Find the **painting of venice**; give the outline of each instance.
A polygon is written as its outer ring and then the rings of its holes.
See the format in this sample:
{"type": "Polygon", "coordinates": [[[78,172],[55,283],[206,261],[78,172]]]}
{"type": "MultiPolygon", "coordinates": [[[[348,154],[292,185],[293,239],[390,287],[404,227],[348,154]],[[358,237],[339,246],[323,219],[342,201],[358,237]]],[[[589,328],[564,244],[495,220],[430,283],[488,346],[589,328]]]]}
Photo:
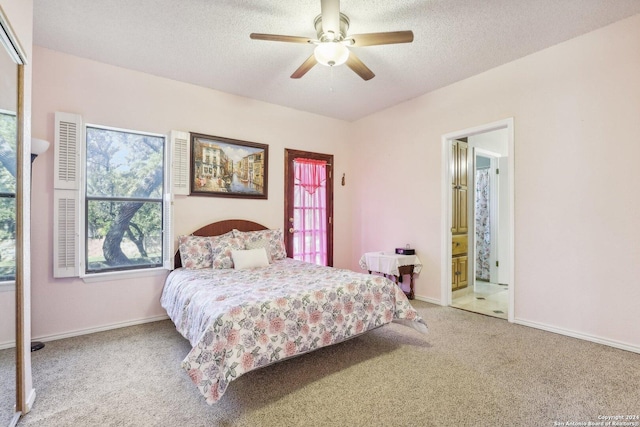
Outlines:
{"type": "Polygon", "coordinates": [[[191,162],[191,194],[196,195],[203,195],[224,197],[267,198],[268,145],[191,133],[191,140],[192,153],[191,162]]]}

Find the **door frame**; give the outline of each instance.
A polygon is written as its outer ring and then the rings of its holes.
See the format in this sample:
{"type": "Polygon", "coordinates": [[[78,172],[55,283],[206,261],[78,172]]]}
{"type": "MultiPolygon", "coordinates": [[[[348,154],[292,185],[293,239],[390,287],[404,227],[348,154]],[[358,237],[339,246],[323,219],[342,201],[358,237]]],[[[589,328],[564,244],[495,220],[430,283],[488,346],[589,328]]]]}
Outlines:
{"type": "Polygon", "coordinates": [[[453,140],[502,129],[507,129],[508,147],[508,154],[507,159],[508,163],[509,225],[509,256],[508,321],[513,322],[515,318],[514,310],[515,302],[515,236],[514,205],[515,193],[514,178],[515,172],[514,163],[514,118],[509,118],[486,124],[449,133],[442,136],[442,156],[441,219],[441,305],[450,306],[452,302],[451,277],[451,265],[452,252],[451,241],[452,237],[451,230],[452,223],[451,218],[452,214],[451,175],[450,165],[451,157],[451,144],[453,140]]]}
{"type": "Polygon", "coordinates": [[[294,187],[288,176],[292,170],[293,161],[297,158],[304,158],[318,160],[322,160],[327,162],[327,201],[327,222],[326,226],[327,234],[327,266],[333,266],[333,198],[334,194],[333,183],[333,155],[285,148],[285,154],[284,177],[285,182],[284,189],[284,226],[283,231],[286,249],[288,254],[293,254],[293,246],[289,231],[291,225],[289,221],[291,207],[291,202],[293,199],[294,187]]]}

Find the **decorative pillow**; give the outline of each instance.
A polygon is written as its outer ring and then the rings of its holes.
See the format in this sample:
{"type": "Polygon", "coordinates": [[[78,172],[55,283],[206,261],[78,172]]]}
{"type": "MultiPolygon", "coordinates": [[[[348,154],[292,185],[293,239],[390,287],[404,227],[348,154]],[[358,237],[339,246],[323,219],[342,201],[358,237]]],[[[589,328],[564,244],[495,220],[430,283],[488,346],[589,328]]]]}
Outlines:
{"type": "Polygon", "coordinates": [[[210,243],[212,258],[212,268],[217,269],[228,269],[234,267],[232,256],[232,251],[237,250],[243,250],[245,246],[243,239],[236,237],[235,238],[231,232],[220,236],[208,237],[210,243]]]}
{"type": "Polygon", "coordinates": [[[261,248],[245,250],[232,250],[232,256],[233,260],[235,269],[243,269],[268,266],[269,262],[267,256],[267,250],[263,247],[261,248]]]}
{"type": "Polygon", "coordinates": [[[249,241],[245,241],[245,249],[249,250],[254,249],[264,248],[269,262],[270,263],[274,262],[271,256],[270,243],[268,239],[259,239],[261,240],[249,241]]]}
{"type": "Polygon", "coordinates": [[[212,256],[211,252],[210,241],[208,237],[194,236],[179,236],[178,241],[182,266],[186,269],[195,269],[212,268],[212,256]]]}
{"type": "Polygon", "coordinates": [[[269,244],[268,252],[271,256],[272,260],[280,260],[286,258],[286,250],[283,237],[283,229],[272,229],[256,231],[244,232],[235,229],[233,230],[234,236],[242,238],[246,244],[251,244],[254,242],[265,239],[268,240],[269,244]]]}

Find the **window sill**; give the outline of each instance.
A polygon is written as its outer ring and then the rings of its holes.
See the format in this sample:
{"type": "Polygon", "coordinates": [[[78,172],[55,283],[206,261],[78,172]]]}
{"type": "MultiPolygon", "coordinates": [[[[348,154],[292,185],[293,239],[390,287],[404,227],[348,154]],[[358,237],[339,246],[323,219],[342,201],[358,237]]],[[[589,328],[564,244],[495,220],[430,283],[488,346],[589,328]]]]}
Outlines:
{"type": "Polygon", "coordinates": [[[4,282],[0,282],[0,293],[3,292],[10,292],[15,291],[15,281],[6,281],[4,282]]]}
{"type": "Polygon", "coordinates": [[[165,275],[169,273],[169,270],[161,267],[156,268],[132,271],[124,271],[101,273],[88,274],[81,277],[85,283],[94,283],[118,280],[122,280],[165,275]]]}

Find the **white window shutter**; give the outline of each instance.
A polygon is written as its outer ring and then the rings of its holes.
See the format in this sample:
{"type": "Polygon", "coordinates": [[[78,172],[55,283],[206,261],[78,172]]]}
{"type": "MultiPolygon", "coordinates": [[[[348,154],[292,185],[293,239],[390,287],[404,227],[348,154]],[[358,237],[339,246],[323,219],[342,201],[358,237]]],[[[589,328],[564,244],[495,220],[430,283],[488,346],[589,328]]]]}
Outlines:
{"type": "Polygon", "coordinates": [[[65,190],[55,189],[54,194],[54,242],[53,259],[54,265],[53,272],[55,278],[70,277],[77,277],[79,274],[79,251],[78,247],[79,231],[79,221],[78,212],[79,199],[77,191],[73,190],[65,190]]]}
{"type": "Polygon", "coordinates": [[[55,112],[55,129],[54,194],[54,264],[53,273],[55,278],[70,277],[78,277],[80,269],[79,243],[80,217],[80,193],[81,166],[80,159],[83,127],[82,126],[82,117],[76,114],[55,112]]]}
{"type": "Polygon", "coordinates": [[[54,174],[54,188],[59,189],[78,189],[80,177],[80,147],[82,135],[82,116],[69,113],[55,112],[55,151],[54,174]]]}
{"type": "Polygon", "coordinates": [[[189,159],[189,132],[172,130],[170,134],[171,154],[171,188],[174,195],[189,195],[190,188],[189,159]]]}

